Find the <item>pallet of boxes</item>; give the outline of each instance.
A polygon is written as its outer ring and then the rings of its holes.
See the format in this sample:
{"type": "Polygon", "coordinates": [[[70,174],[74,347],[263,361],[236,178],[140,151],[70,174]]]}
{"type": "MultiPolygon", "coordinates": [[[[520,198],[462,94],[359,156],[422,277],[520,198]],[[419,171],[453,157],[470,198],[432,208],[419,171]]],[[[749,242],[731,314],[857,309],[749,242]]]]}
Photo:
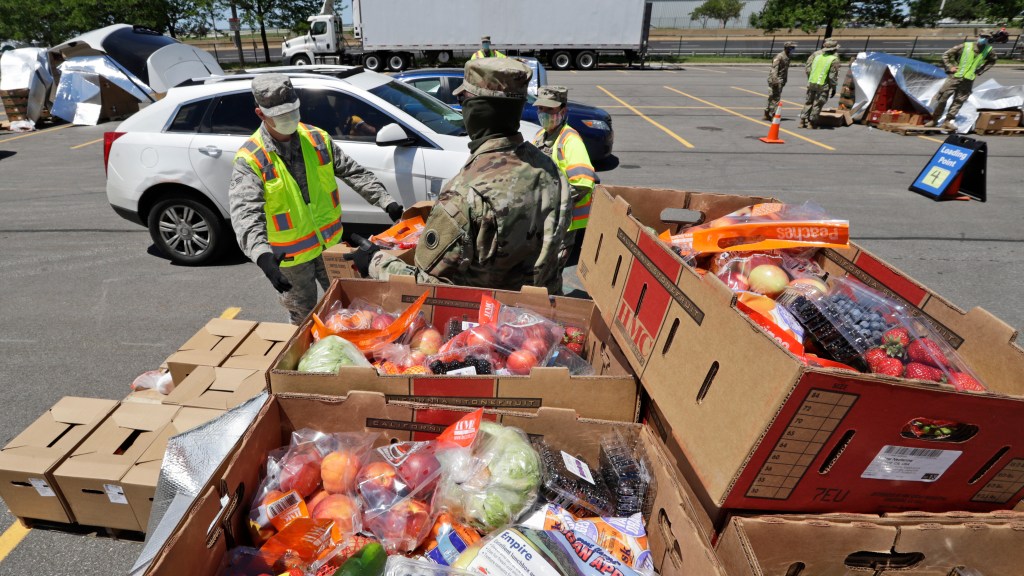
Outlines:
{"type": "Polygon", "coordinates": [[[169,357],[164,366],[136,380],[158,382],[160,387],[135,390],[121,401],[65,396],[0,451],[0,494],[13,515],[24,525],[78,525],[124,535],[146,532],[168,440],[173,436],[202,426],[265,390],[267,369],[296,329],[290,325],[235,320],[213,319],[169,357]]]}
{"type": "Polygon", "coordinates": [[[976,134],[993,135],[1020,135],[1024,134],[1024,127],[1022,127],[1022,112],[1018,109],[1012,110],[979,110],[974,130],[976,134]]]}

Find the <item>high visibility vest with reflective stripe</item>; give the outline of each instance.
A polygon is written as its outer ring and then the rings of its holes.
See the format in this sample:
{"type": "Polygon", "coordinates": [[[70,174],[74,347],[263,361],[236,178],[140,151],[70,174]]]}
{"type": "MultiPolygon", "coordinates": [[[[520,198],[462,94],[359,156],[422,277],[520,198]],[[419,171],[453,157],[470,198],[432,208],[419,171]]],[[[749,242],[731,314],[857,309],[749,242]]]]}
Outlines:
{"type": "MultiPolygon", "coordinates": [[[[589,215],[592,202],[592,191],[597,179],[596,173],[584,148],[578,150],[566,149],[566,143],[572,139],[578,139],[582,145],[582,139],[576,130],[565,123],[552,148],[552,158],[565,175],[571,186],[586,191],[574,205],[569,231],[586,228],[589,220],[589,215]],[[579,152],[579,156],[574,155],[579,152]]],[[[544,141],[545,132],[542,128],[534,138],[534,144],[540,147],[544,141]]]]}
{"type": "Polygon", "coordinates": [[[262,179],[264,184],[264,207],[269,242],[276,257],[283,258],[280,265],[284,267],[293,266],[316,259],[323,250],[338,243],[342,232],[340,197],[334,173],[333,151],[329,145],[326,133],[315,127],[300,123],[296,134],[300,141],[306,172],[310,203],[306,205],[299,186],[287,169],[283,160],[275,153],[268,153],[263,143],[261,132],[257,131],[237,152],[262,179]]]}
{"type": "MultiPolygon", "coordinates": [[[[492,49],[490,57],[501,58],[508,58],[505,54],[497,50],[492,49]]],[[[483,50],[479,50],[470,58],[473,60],[480,58],[484,58],[488,57],[483,50]]]]}
{"type": "Polygon", "coordinates": [[[976,54],[974,50],[975,43],[971,42],[965,42],[959,63],[958,69],[954,76],[958,78],[964,78],[968,80],[974,80],[976,77],[976,70],[986,59],[988,54],[991,50],[991,46],[986,46],[980,53],[976,54]]]}
{"type": "Polygon", "coordinates": [[[811,73],[808,82],[811,84],[825,85],[832,63],[836,60],[837,56],[833,55],[819,54],[815,59],[812,65],[811,73]]]}

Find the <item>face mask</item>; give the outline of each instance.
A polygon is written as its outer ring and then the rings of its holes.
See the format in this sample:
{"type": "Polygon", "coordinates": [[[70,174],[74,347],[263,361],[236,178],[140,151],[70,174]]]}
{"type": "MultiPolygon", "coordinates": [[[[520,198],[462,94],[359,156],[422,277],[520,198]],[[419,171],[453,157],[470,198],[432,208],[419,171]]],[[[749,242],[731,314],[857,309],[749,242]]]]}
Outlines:
{"type": "Polygon", "coordinates": [[[785,51],[787,55],[791,55],[793,53],[793,49],[791,48],[786,48],[785,51]]]}
{"type": "Polygon", "coordinates": [[[490,44],[488,43],[483,43],[482,45],[482,49],[485,51],[490,51],[490,44]]]}
{"type": "Polygon", "coordinates": [[[271,117],[274,130],[283,135],[289,135],[296,132],[300,119],[300,114],[298,109],[281,115],[271,117]]]}
{"type": "Polygon", "coordinates": [[[538,111],[538,121],[545,130],[550,132],[561,125],[565,115],[565,111],[563,110],[553,114],[538,111]]]}

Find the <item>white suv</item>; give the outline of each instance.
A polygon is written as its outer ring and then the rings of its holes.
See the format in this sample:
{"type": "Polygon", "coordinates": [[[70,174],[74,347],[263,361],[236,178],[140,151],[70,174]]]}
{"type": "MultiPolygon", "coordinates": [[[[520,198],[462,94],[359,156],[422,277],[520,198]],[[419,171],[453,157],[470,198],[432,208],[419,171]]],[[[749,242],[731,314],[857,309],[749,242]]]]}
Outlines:
{"type": "MultiPolygon", "coordinates": [[[[228,221],[228,186],[235,153],[259,125],[250,86],[252,74],[205,79],[205,83],[170,89],[165,97],[122,122],[116,131],[104,134],[104,162],[107,172],[107,199],[120,216],[149,228],[154,244],[175,262],[196,266],[217,257],[235,238],[228,221]]],[[[436,198],[446,181],[455,175],[465,162],[469,153],[461,114],[423,92],[385,76],[357,68],[332,66],[328,67],[261,69],[288,73],[300,97],[302,121],[327,130],[349,156],[376,174],[394,198],[405,205],[436,198]]],[[[343,207],[343,221],[348,224],[390,224],[387,214],[370,204],[339,180],[343,207]]],[[[524,123],[520,131],[528,140],[540,127],[524,123]]]]}

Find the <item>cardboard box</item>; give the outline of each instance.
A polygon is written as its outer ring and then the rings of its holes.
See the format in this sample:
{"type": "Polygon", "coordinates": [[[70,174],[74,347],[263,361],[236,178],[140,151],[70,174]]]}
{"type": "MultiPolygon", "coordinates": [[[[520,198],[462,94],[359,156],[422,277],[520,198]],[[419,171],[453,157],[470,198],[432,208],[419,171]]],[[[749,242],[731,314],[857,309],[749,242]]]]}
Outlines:
{"type": "Polygon", "coordinates": [[[716,516],[720,509],[826,512],[944,511],[954,509],[981,511],[1014,507],[1024,495],[1024,447],[1018,424],[1024,404],[1024,351],[1015,342],[1017,331],[980,308],[965,312],[853,243],[847,250],[822,250],[820,263],[831,276],[852,276],[902,302],[946,340],[989,387],[993,395],[960,393],[947,386],[807,366],[736,308],[735,294],[714,275],[702,275],[687,265],[645,227],[664,230],[659,214],[667,206],[704,211],[707,221],[765,199],[653,189],[601,187],[597,189],[577,271],[650,396],[663,410],[662,429],[673,437],[708,510],[716,516]],[[972,435],[957,442],[920,440],[902,431],[915,418],[942,418],[960,422],[972,435]],[[864,478],[867,470],[885,468],[886,479],[864,478]],[[891,462],[902,455],[908,458],[902,469],[891,462]]]}
{"type": "MultiPolygon", "coordinates": [[[[342,396],[353,390],[380,392],[395,400],[468,407],[482,406],[530,412],[544,406],[571,408],[576,407],[584,417],[635,422],[638,408],[638,385],[621,352],[613,342],[593,302],[574,298],[550,297],[545,289],[529,287],[517,292],[439,285],[417,285],[412,277],[394,276],[387,282],[368,280],[336,280],[313,312],[322,318],[334,303],[340,301],[345,305],[358,298],[393,312],[403,310],[427,291],[428,297],[422,309],[427,321],[443,332],[450,319],[476,321],[482,296],[489,295],[506,304],[526,307],[552,319],[580,326],[589,330],[583,353],[595,368],[595,376],[571,376],[566,368],[535,368],[529,376],[380,376],[374,368],[343,367],[339,374],[309,374],[295,371],[300,359],[312,343],[310,316],[287,346],[269,375],[271,392],[342,396]]],[[[458,418],[457,414],[425,409],[417,412],[416,421],[448,424],[458,418]]]]}
{"type": "Polygon", "coordinates": [[[256,327],[257,322],[216,318],[211,320],[165,361],[174,381],[178,385],[197,365],[220,366],[256,327]]]}
{"type": "Polygon", "coordinates": [[[858,574],[862,572],[878,576],[934,576],[1019,574],[1024,563],[1024,514],[977,514],[935,515],[919,514],[884,518],[856,515],[739,517],[733,518],[717,545],[717,553],[730,576],[759,576],[793,574],[820,575],[858,574]]]}
{"type": "MultiPolygon", "coordinates": [[[[325,267],[330,280],[349,278],[361,278],[360,274],[351,261],[344,260],[344,255],[355,251],[357,249],[345,244],[337,244],[323,252],[325,267]]],[[[414,204],[403,212],[401,219],[406,220],[419,216],[425,221],[429,215],[434,205],[434,201],[422,201],[414,204]]],[[[404,249],[400,250],[384,250],[408,264],[413,265],[415,249],[404,249]]]]}
{"type": "Polygon", "coordinates": [[[975,132],[981,133],[989,131],[997,131],[1003,128],[1007,120],[1007,113],[999,111],[981,111],[978,115],[975,125],[975,132]]]}
{"type": "Polygon", "coordinates": [[[182,406],[220,410],[228,410],[241,404],[264,391],[267,385],[266,372],[261,370],[205,366],[198,366],[168,395],[163,397],[162,403],[182,406]]]}
{"type": "MultiPolygon", "coordinates": [[[[412,430],[425,430],[424,425],[410,423],[411,409],[385,401],[381,394],[354,392],[346,398],[327,399],[284,395],[272,397],[229,458],[222,475],[212,478],[188,515],[156,556],[146,575],[216,575],[229,543],[248,544],[247,517],[250,502],[258,486],[267,452],[287,443],[292,431],[305,426],[328,432],[384,431],[382,442],[408,440],[412,430]],[[221,507],[222,486],[227,504],[221,507]]],[[[692,497],[657,438],[638,425],[580,420],[574,411],[544,408],[535,415],[512,418],[516,425],[530,433],[542,434],[552,445],[590,461],[596,461],[599,437],[617,426],[638,429],[640,440],[652,462],[657,485],[653,509],[647,528],[654,563],[661,576],[725,576],[720,564],[709,545],[706,531],[707,517],[693,502],[692,497]]],[[[436,433],[442,427],[430,427],[436,433]]]]}
{"type": "Polygon", "coordinates": [[[117,401],[74,397],[64,397],[6,445],[0,453],[0,495],[13,515],[18,517],[66,523],[73,523],[75,519],[53,476],[55,469],[117,405],[117,401]]]}
{"type": "Polygon", "coordinates": [[[264,371],[268,370],[287,343],[295,334],[297,327],[292,324],[261,322],[254,329],[231,354],[232,355],[221,365],[228,368],[240,368],[264,371]]]}
{"type": "Polygon", "coordinates": [[[70,507],[77,522],[81,524],[136,531],[144,530],[128,501],[121,480],[159,436],[164,427],[168,425],[179,410],[178,406],[137,403],[126,403],[120,405],[57,469],[54,476],[70,507]]]}
{"type": "Polygon", "coordinates": [[[179,410],[169,424],[160,431],[156,438],[121,479],[120,485],[142,531],[147,530],[155,492],[168,442],[171,437],[196,428],[220,416],[225,411],[186,407],[179,410]]]}
{"type": "Polygon", "coordinates": [[[1020,127],[1022,123],[1022,116],[1024,116],[1021,111],[1006,111],[1006,118],[1003,125],[1003,128],[1013,128],[1020,127]]]}
{"type": "Polygon", "coordinates": [[[828,109],[823,109],[819,116],[818,124],[821,126],[831,126],[835,127],[850,126],[853,122],[850,110],[828,109]]]}

